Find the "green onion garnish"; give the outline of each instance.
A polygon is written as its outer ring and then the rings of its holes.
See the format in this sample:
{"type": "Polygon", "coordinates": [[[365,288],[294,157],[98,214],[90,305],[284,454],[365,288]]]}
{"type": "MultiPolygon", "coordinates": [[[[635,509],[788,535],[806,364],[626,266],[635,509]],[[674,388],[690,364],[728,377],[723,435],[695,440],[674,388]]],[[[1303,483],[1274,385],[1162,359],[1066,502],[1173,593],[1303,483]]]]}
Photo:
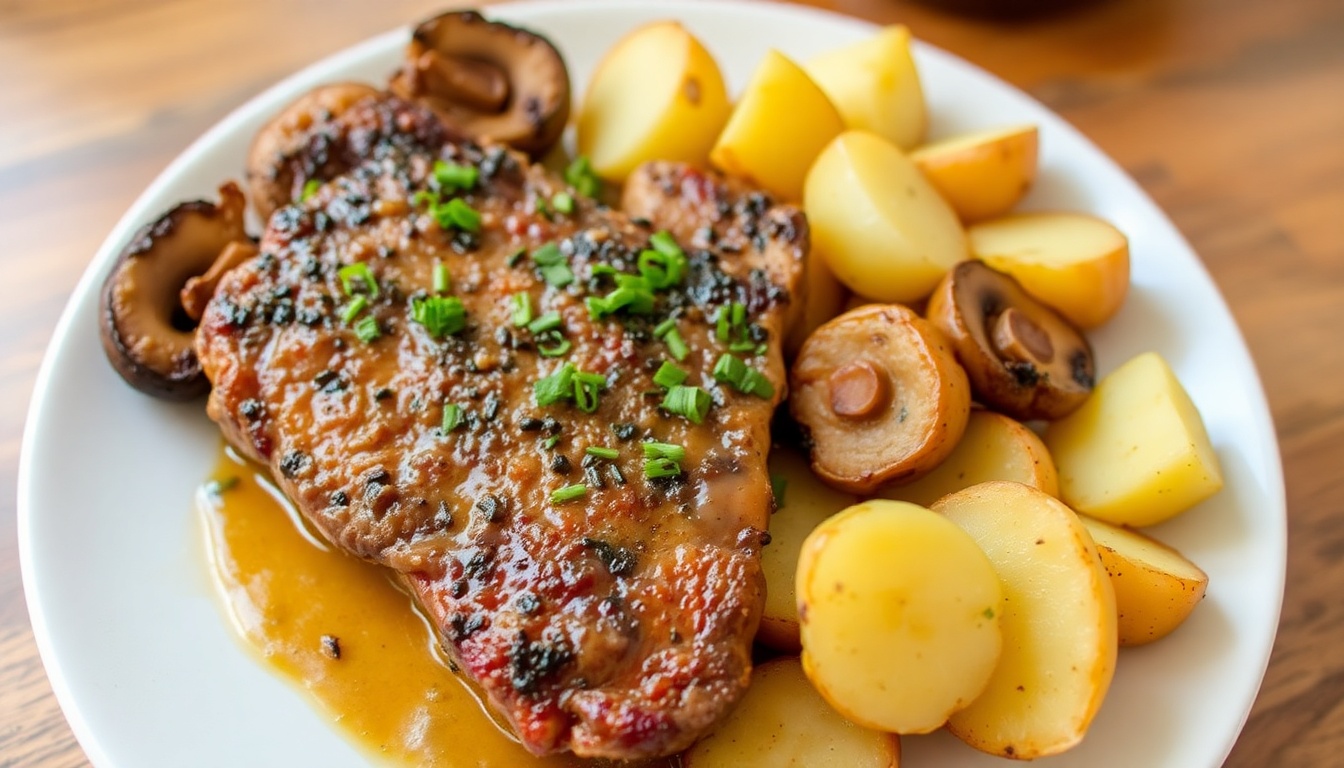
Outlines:
{"type": "Polygon", "coordinates": [[[688,376],[687,372],[678,367],[670,362],[664,361],[653,377],[654,383],[665,388],[671,388],[684,382],[688,376]]]}
{"type": "Polygon", "coordinates": [[[606,386],[606,378],[598,374],[579,371],[574,374],[574,395],[576,406],[583,412],[592,413],[597,410],[599,403],[599,394],[606,386]]]}
{"type": "Polygon", "coordinates": [[[713,377],[718,381],[731,384],[742,393],[755,395],[767,399],[773,396],[775,391],[770,381],[759,371],[746,365],[743,361],[729,354],[723,354],[716,363],[712,372],[713,377]]]}
{"type": "Polygon", "coordinates": [[[590,161],[586,156],[580,155],[571,162],[564,172],[564,178],[566,182],[582,195],[592,198],[597,196],[601,189],[601,182],[593,170],[590,161]]]}
{"type": "Polygon", "coordinates": [[[665,335],[663,340],[667,344],[670,354],[678,361],[684,360],[689,353],[689,348],[682,338],[677,329],[674,328],[665,335]]]}
{"type": "Polygon", "coordinates": [[[368,302],[364,295],[360,294],[355,296],[349,305],[347,305],[342,314],[342,323],[348,325],[367,307],[368,302]]]}
{"type": "Polygon", "coordinates": [[[546,243],[531,253],[533,260],[538,266],[543,278],[548,284],[558,288],[564,287],[574,281],[574,275],[567,262],[567,258],[557,245],[553,243],[546,243]]]}
{"type": "Polygon", "coordinates": [[[663,254],[671,257],[675,257],[679,256],[684,258],[684,253],[670,233],[665,230],[661,230],[650,236],[650,245],[656,250],[663,254]]]}
{"type": "Polygon", "coordinates": [[[354,326],[354,331],[356,335],[362,342],[369,343],[381,336],[381,330],[375,317],[371,315],[367,315],[357,322],[354,326]]]}
{"type": "Polygon", "coordinates": [[[377,282],[367,264],[363,262],[358,262],[339,268],[338,275],[344,292],[348,297],[362,290],[357,286],[357,282],[363,284],[362,291],[367,293],[374,298],[379,297],[379,290],[377,282]]]}
{"type": "Polygon", "coordinates": [[[466,328],[466,310],[460,299],[453,297],[432,296],[412,299],[412,319],[423,325],[432,337],[439,338],[457,333],[466,328]]]}
{"type": "Polygon", "coordinates": [[[435,163],[433,170],[433,178],[437,185],[442,189],[450,191],[469,191],[476,186],[479,176],[478,168],[468,165],[461,165],[440,160],[435,163]]]}
{"type": "Polygon", "coordinates": [[[575,366],[571,363],[566,363],[554,373],[539,380],[534,383],[534,397],[538,406],[547,406],[573,397],[575,366]]]}
{"type": "Polygon", "coordinates": [[[529,293],[520,291],[514,294],[511,298],[512,311],[511,314],[512,322],[515,327],[525,326],[531,322],[533,317],[532,308],[531,297],[529,293]]]}
{"type": "Polygon", "coordinates": [[[645,461],[644,469],[646,477],[652,479],[677,476],[681,474],[682,470],[680,465],[677,461],[667,458],[654,458],[645,461]]]}
{"type": "Polygon", "coordinates": [[[697,386],[687,386],[678,384],[671,387],[662,403],[662,408],[671,413],[682,416],[696,424],[701,424],[712,403],[712,399],[707,391],[697,386]]]}
{"type": "Polygon", "coordinates": [[[547,450],[553,449],[560,439],[560,435],[552,435],[543,440],[543,448],[547,450]]]}
{"type": "Polygon", "coordinates": [[[585,497],[588,491],[588,486],[580,483],[563,487],[552,492],[551,497],[552,503],[557,504],[563,503],[585,497]]]}
{"type": "Polygon", "coordinates": [[[661,458],[666,458],[678,462],[684,460],[686,453],[684,447],[678,445],[658,442],[646,442],[642,444],[645,457],[650,459],[661,458]]]}
{"type": "Polygon", "coordinates": [[[528,330],[535,334],[539,334],[551,330],[560,328],[563,322],[561,316],[558,311],[551,311],[541,316],[530,322],[527,326],[528,330]]]}
{"type": "Polygon", "coordinates": [[[767,399],[773,396],[775,391],[773,385],[764,375],[754,368],[749,368],[738,388],[743,392],[767,399]]]}
{"type": "Polygon", "coordinates": [[[481,214],[460,198],[453,198],[433,208],[432,213],[442,229],[453,227],[468,232],[475,233],[480,231],[482,218],[481,214]]]}
{"type": "Polygon", "coordinates": [[[299,198],[299,202],[305,202],[309,199],[320,189],[321,183],[318,179],[308,179],[305,183],[303,187],[299,198]]]}
{"type": "Polygon", "coordinates": [[[539,353],[544,357],[558,357],[567,353],[572,347],[572,342],[562,337],[555,330],[547,333],[544,337],[538,340],[537,347],[539,353]]]}
{"type": "Polygon", "coordinates": [[[739,353],[755,353],[757,346],[755,342],[748,340],[744,340],[731,343],[728,348],[730,352],[739,353]]]}
{"type": "Polygon", "coordinates": [[[609,460],[614,460],[619,457],[619,453],[618,449],[601,446],[588,446],[585,450],[586,454],[602,459],[609,460]]]}
{"type": "Polygon", "coordinates": [[[551,206],[556,212],[567,215],[573,213],[576,205],[572,196],[565,192],[559,192],[551,197],[551,206]]]}
{"type": "Polygon", "coordinates": [[[459,405],[452,403],[446,403],[443,408],[441,427],[443,432],[450,432],[462,423],[462,410],[459,405]]]}
{"type": "Polygon", "coordinates": [[[669,317],[657,325],[654,330],[654,337],[660,339],[672,331],[676,329],[676,318],[669,317]]]}
{"type": "Polygon", "coordinates": [[[727,343],[729,339],[730,324],[729,317],[729,309],[725,306],[721,306],[718,310],[716,316],[716,326],[715,335],[718,341],[722,343],[727,343]]]}
{"type": "Polygon", "coordinates": [[[451,283],[450,273],[447,266],[440,262],[436,262],[433,272],[433,291],[436,293],[445,293],[449,290],[451,283]]]}

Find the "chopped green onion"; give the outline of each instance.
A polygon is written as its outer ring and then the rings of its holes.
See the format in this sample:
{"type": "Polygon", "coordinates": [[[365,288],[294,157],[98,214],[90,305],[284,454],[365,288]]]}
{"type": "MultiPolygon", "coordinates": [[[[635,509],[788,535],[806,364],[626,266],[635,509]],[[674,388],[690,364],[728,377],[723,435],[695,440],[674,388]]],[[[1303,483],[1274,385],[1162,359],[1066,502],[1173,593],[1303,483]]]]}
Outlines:
{"type": "Polygon", "coordinates": [[[667,344],[670,354],[678,361],[684,360],[689,353],[689,349],[676,328],[666,334],[663,340],[667,344]]]}
{"type": "Polygon", "coordinates": [[[574,373],[574,396],[576,405],[582,412],[593,413],[598,409],[600,391],[606,388],[606,378],[598,374],[582,372],[574,373]]]}
{"type": "Polygon", "coordinates": [[[712,371],[713,378],[720,382],[730,383],[739,388],[748,368],[744,362],[735,356],[724,353],[717,361],[712,371]]]}
{"type": "Polygon", "coordinates": [[[561,316],[558,311],[551,311],[541,316],[530,322],[527,326],[528,330],[535,334],[539,334],[548,331],[560,328],[563,322],[561,316]]]}
{"type": "Polygon", "coordinates": [[[557,288],[562,288],[573,282],[575,278],[571,269],[565,264],[541,267],[540,270],[543,280],[547,283],[557,288]]]}
{"type": "Polygon", "coordinates": [[[440,188],[450,191],[469,191],[476,186],[479,176],[478,168],[468,165],[461,165],[440,160],[435,163],[433,170],[434,180],[440,188]]]}
{"type": "Polygon", "coordinates": [[[565,192],[559,192],[551,197],[551,205],[555,211],[567,215],[573,213],[575,208],[575,203],[573,197],[565,192]]]}
{"type": "Polygon", "coordinates": [[[519,248],[511,253],[506,259],[506,266],[513,268],[518,264],[526,253],[526,248],[519,248]]]}
{"type": "Polygon", "coordinates": [[[670,362],[664,361],[653,377],[654,383],[665,388],[671,388],[684,382],[688,376],[687,372],[678,367],[670,362]]]}
{"type": "Polygon", "coordinates": [[[343,324],[349,325],[367,306],[368,302],[364,295],[360,294],[355,296],[349,305],[343,310],[342,319],[343,324]]]}
{"type": "Polygon", "coordinates": [[[564,355],[572,348],[572,344],[568,339],[564,339],[557,331],[549,331],[545,336],[538,340],[537,347],[539,353],[544,357],[558,357],[564,355]]]}
{"type": "Polygon", "coordinates": [[[764,375],[754,368],[749,368],[739,387],[742,392],[766,399],[772,397],[775,392],[773,385],[764,375]]]}
{"type": "Polygon", "coordinates": [[[782,509],[785,504],[785,493],[787,486],[787,480],[784,476],[776,474],[770,474],[770,480],[771,488],[775,503],[776,509],[782,509]]]}
{"type": "Polygon", "coordinates": [[[452,403],[446,403],[443,408],[441,427],[443,432],[450,432],[462,423],[462,410],[459,405],[452,403]]]}
{"type": "Polygon", "coordinates": [[[746,310],[745,305],[740,302],[733,302],[731,305],[731,323],[734,329],[743,329],[745,324],[746,310]]]}
{"type": "Polygon", "coordinates": [[[303,187],[299,198],[299,202],[305,202],[313,196],[321,187],[321,182],[317,179],[308,179],[305,183],[303,187]]]}
{"type": "Polygon", "coordinates": [[[531,295],[526,292],[521,291],[516,293],[511,297],[512,309],[512,322],[515,327],[525,326],[531,322],[533,317],[532,310],[531,295]]]}
{"type": "Polygon", "coordinates": [[[676,476],[682,474],[682,469],[679,463],[672,459],[663,457],[650,459],[645,461],[644,469],[646,477],[652,479],[676,476]]]}
{"type": "Polygon", "coordinates": [[[553,491],[550,498],[553,504],[558,504],[563,503],[581,498],[587,495],[588,490],[588,486],[580,483],[567,486],[553,491]]]}
{"type": "Polygon", "coordinates": [[[460,198],[453,198],[433,208],[432,213],[442,229],[453,227],[468,232],[474,233],[480,231],[482,218],[481,214],[460,198]]]}
{"type": "Polygon", "coordinates": [[[548,242],[534,250],[531,255],[534,262],[539,266],[549,266],[566,263],[566,257],[559,247],[554,243],[548,242]]]}
{"type": "Polygon", "coordinates": [[[684,253],[670,233],[665,230],[661,230],[650,236],[650,244],[654,249],[667,256],[672,257],[684,257],[684,253]]]}
{"type": "Polygon", "coordinates": [[[653,289],[660,290],[670,285],[668,269],[667,257],[655,250],[644,250],[639,255],[637,263],[639,272],[649,283],[653,289]]]}
{"type": "Polygon", "coordinates": [[[676,318],[670,317],[657,325],[654,330],[654,337],[660,339],[672,331],[676,329],[676,318]]]}
{"type": "Polygon", "coordinates": [[[356,335],[362,342],[369,343],[381,336],[381,330],[375,317],[369,315],[364,317],[354,325],[354,331],[356,335]]]}
{"type": "Polygon", "coordinates": [[[601,182],[592,168],[589,160],[586,156],[580,155],[571,162],[564,172],[564,178],[566,182],[582,195],[592,198],[600,194],[601,182]]]}
{"type": "Polygon", "coordinates": [[[536,403],[540,406],[547,406],[571,398],[574,390],[574,376],[576,369],[572,363],[566,363],[553,374],[538,380],[534,384],[534,396],[536,403]]]}
{"type": "Polygon", "coordinates": [[[447,266],[440,262],[436,262],[433,272],[433,291],[436,293],[445,293],[449,290],[451,282],[450,274],[447,266]]]}
{"type": "Polygon", "coordinates": [[[457,333],[466,328],[466,310],[461,300],[455,297],[432,296],[412,299],[412,319],[423,325],[432,337],[439,338],[457,333]]]}
{"type": "Polygon", "coordinates": [[[726,306],[722,306],[717,310],[716,321],[716,328],[715,335],[718,341],[724,343],[728,343],[730,330],[729,319],[729,310],[726,306]]]}
{"type": "Polygon", "coordinates": [[[602,459],[610,460],[614,460],[619,457],[619,453],[618,449],[601,446],[588,446],[585,450],[586,454],[602,459]]]}
{"type": "Polygon", "coordinates": [[[755,342],[748,340],[744,340],[731,343],[728,348],[730,352],[739,353],[744,353],[749,352],[754,354],[757,347],[755,342]]]}
{"type": "Polygon", "coordinates": [[[678,384],[670,388],[662,404],[662,408],[671,413],[682,416],[696,424],[701,424],[712,403],[709,393],[697,386],[687,386],[678,384]]]}
{"type": "Polygon", "coordinates": [[[547,450],[554,448],[560,439],[560,435],[551,435],[543,441],[543,448],[547,450]]]}
{"type": "Polygon", "coordinates": [[[338,271],[338,276],[342,284],[343,290],[348,297],[359,291],[357,282],[362,283],[364,287],[363,291],[375,298],[379,297],[379,288],[376,280],[367,264],[363,262],[358,262],[342,267],[338,271]]]}
{"type": "Polygon", "coordinates": [[[606,276],[614,276],[620,273],[615,268],[608,264],[597,264],[592,266],[590,271],[590,275],[595,278],[606,276]]]}
{"type": "Polygon", "coordinates": [[[538,266],[545,282],[555,287],[560,288],[570,284],[574,281],[574,275],[567,262],[567,258],[557,245],[553,243],[547,243],[532,252],[532,259],[538,266]]]}
{"type": "Polygon", "coordinates": [[[646,442],[642,444],[645,457],[651,459],[664,458],[679,462],[685,459],[686,452],[684,447],[678,445],[658,442],[646,442]]]}

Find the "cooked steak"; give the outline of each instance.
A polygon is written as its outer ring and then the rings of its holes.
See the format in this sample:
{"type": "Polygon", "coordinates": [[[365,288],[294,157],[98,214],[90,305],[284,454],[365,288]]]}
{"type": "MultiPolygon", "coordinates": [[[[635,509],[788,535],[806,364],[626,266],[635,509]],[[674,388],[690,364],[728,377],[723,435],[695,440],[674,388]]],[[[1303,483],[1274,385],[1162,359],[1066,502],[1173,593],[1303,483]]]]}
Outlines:
{"type": "MultiPolygon", "coordinates": [[[[796,212],[672,166],[650,169],[649,193],[684,208],[702,237],[679,245],[641,221],[580,198],[546,171],[501,148],[423,138],[387,142],[372,158],[271,217],[256,259],[227,275],[205,313],[196,340],[201,363],[213,386],[208,409],[232,444],[267,466],[307,519],[335,546],[398,572],[435,626],[451,659],[483,692],[531,751],[629,758],[669,754],[687,746],[733,705],[749,681],[751,645],[764,595],[759,556],[773,500],[766,467],[769,420],[786,381],[779,346],[788,297],[798,281],[808,236],[796,212]]],[[[359,120],[361,109],[406,111],[417,108],[386,99],[376,106],[354,107],[344,119],[359,120]]]]}

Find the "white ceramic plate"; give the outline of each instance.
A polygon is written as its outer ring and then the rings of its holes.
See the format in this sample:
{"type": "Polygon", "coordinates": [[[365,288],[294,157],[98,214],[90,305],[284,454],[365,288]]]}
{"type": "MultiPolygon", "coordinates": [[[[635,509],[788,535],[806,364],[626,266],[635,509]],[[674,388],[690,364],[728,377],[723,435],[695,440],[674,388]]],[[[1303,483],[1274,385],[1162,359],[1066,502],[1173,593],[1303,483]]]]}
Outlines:
{"type": "MultiPolygon", "coordinates": [[[[211,197],[219,180],[239,176],[250,136],[278,108],[317,83],[349,78],[381,82],[398,58],[407,32],[397,30],[305,69],[242,107],[185,151],[138,200],[106,241],[67,305],[39,376],[24,439],[19,486],[19,522],[23,574],[35,634],[57,696],[82,746],[99,768],[123,767],[361,765],[364,759],[301,696],[242,650],[212,593],[192,503],[194,487],[211,471],[221,441],[199,403],[174,407],[135,393],[119,380],[104,359],[95,331],[96,288],[131,231],[183,199],[211,197]]],[[[1260,684],[1277,623],[1285,565],[1285,504],[1275,436],[1255,370],[1234,322],[1199,260],[1165,216],[1120,169],[1066,123],[1023,94],[947,53],[921,45],[917,52],[937,136],[965,129],[1031,121],[1041,126],[1041,176],[1027,206],[1087,210],[1109,219],[1131,237],[1134,290],[1120,316],[1094,336],[1102,374],[1141,351],[1156,349],[1171,362],[1203,414],[1228,480],[1224,492],[1158,531],[1210,574],[1208,596],[1184,629],[1154,646],[1123,651],[1112,690],[1084,744],[1067,755],[1039,762],[1047,766],[1203,768],[1221,764],[1243,723],[1260,684]]],[[[734,89],[740,89],[767,47],[800,58],[871,34],[872,26],[850,19],[782,5],[589,1],[499,6],[490,13],[545,31],[563,51],[580,88],[599,57],[620,35],[646,20],[679,17],[716,54],[734,89]]],[[[905,739],[906,766],[1005,766],[944,736],[905,739]]]]}

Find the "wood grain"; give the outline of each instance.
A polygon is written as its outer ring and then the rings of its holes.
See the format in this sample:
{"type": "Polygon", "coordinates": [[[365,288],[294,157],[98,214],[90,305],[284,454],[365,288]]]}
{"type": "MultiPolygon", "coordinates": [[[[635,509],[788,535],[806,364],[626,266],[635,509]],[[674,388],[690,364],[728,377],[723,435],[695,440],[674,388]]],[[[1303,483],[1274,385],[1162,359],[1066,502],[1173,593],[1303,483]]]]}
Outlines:
{"type": "MultiPolygon", "coordinates": [[[[905,22],[918,36],[982,66],[1032,94],[1072,122],[1131,173],[1186,234],[1218,283],[1247,337],[1269,397],[1285,464],[1290,520],[1288,585],[1278,640],[1262,693],[1227,766],[1332,766],[1344,755],[1344,603],[1335,597],[1344,579],[1344,448],[1344,208],[1344,5],[1336,0],[1109,0],[1032,21],[993,22],[951,15],[925,5],[885,0],[813,0],[810,4],[882,22],[905,22]]],[[[131,202],[179,151],[232,108],[299,67],[369,36],[429,14],[442,4],[425,0],[285,0],[174,0],[0,0],[0,266],[0,577],[0,767],[87,765],[50,692],[29,627],[18,570],[15,502],[20,435],[38,364],[63,305],[99,243],[131,202]]]]}

